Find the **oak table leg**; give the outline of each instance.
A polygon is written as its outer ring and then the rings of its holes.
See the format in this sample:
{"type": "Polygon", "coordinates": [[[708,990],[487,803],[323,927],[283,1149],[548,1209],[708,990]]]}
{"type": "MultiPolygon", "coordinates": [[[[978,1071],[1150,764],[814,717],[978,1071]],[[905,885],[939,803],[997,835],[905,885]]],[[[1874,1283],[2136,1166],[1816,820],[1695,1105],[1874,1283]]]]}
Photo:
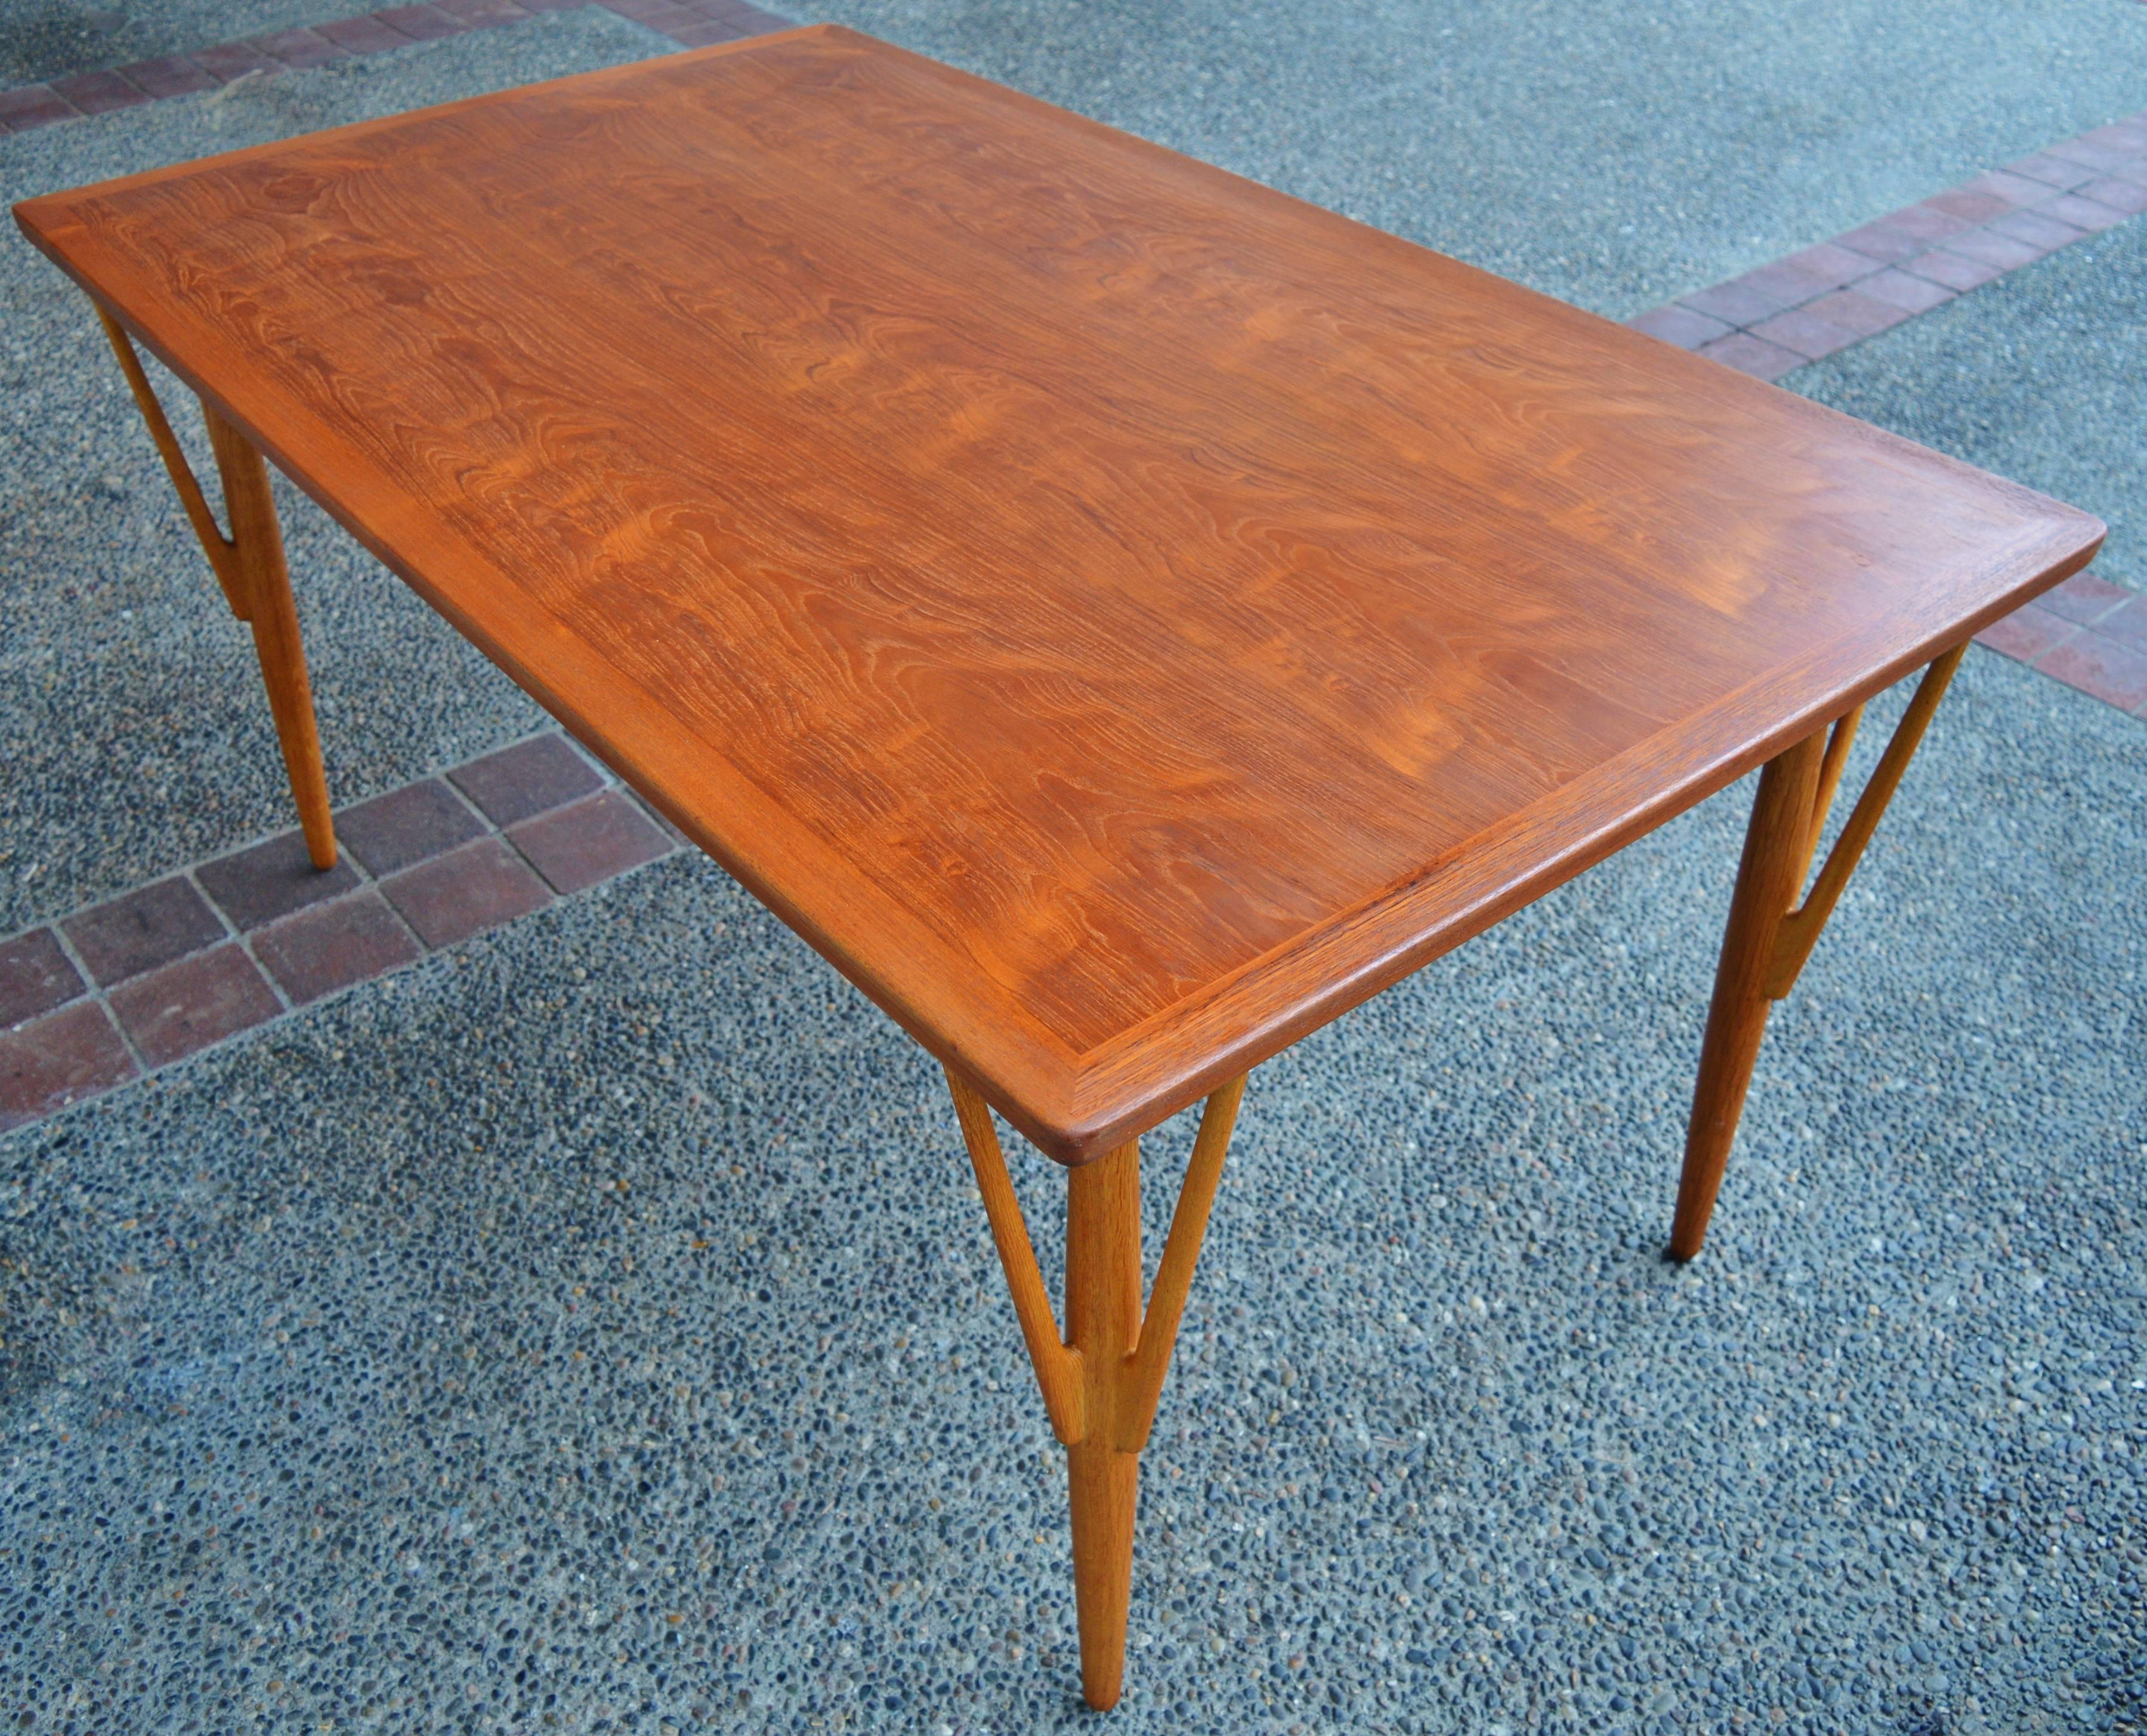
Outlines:
{"type": "Polygon", "coordinates": [[[1836,844],[1802,904],[1796,903],[1842,773],[1861,707],[1786,750],[1763,768],[1733,898],[1703,1044],[1669,1251],[1672,1258],[1688,1261],[1700,1253],[1758,1055],[1770,1003],[1787,996],[1871,837],[1965,650],[1964,644],[1931,663],[1836,844]]]}
{"type": "Polygon", "coordinates": [[[948,1078],[1003,1269],[1055,1435],[1068,1449],[1073,1549],[1084,1699],[1099,1711],[1113,1707],[1121,1695],[1140,1455],[1149,1436],[1245,1083],[1241,1076],[1209,1098],[1145,1313],[1142,1306],[1139,1143],[1131,1143],[1068,1174],[1067,1338],[1058,1338],[1023,1219],[1012,1190],[989,1108],[979,1094],[950,1068],[948,1078]]]}
{"type": "Polygon", "coordinates": [[[193,528],[236,618],[249,623],[310,858],[318,869],[334,867],[337,852],[323,760],[294,603],[264,459],[251,441],[203,403],[201,408],[220,473],[230,530],[228,536],[218,526],[124,330],[100,308],[99,317],[193,528]]]}

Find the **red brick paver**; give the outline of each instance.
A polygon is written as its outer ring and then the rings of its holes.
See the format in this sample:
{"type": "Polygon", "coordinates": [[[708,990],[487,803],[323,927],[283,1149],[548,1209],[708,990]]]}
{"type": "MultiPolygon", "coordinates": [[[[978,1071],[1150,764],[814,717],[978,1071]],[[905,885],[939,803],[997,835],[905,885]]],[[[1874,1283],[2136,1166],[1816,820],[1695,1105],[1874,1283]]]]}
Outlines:
{"type": "Polygon", "coordinates": [[[312,870],[297,832],[279,835],[0,942],[0,1126],[19,1125],[137,1075],[138,1060],[154,1068],[413,961],[425,953],[599,883],[686,847],[673,827],[647,812],[554,731],[350,807],[336,817],[342,859],[328,874],[312,870]],[[464,781],[486,789],[513,830],[501,830],[457,791],[464,781]]]}
{"type": "Polygon", "coordinates": [[[455,785],[497,825],[506,827],[594,792],[603,782],[588,761],[556,733],[543,735],[465,764],[448,774],[455,785]]]}
{"type": "Polygon", "coordinates": [[[283,1008],[275,993],[243,947],[232,942],[126,983],[110,994],[110,1005],[123,1029],[149,1066],[160,1066],[181,1059],[221,1039],[274,1018],[283,1008]]]}
{"type": "Polygon", "coordinates": [[[0,1034],[0,1131],[21,1125],[135,1077],[137,1066],[102,1003],[85,1000],[0,1034]]]}
{"type": "Polygon", "coordinates": [[[54,1008],[83,993],[85,986],[81,975],[64,953],[53,930],[42,927],[0,943],[0,1029],[8,1029],[54,1008]]]}
{"type": "Polygon", "coordinates": [[[95,982],[107,987],[165,964],[223,938],[225,928],[195,887],[184,876],[174,876],[143,887],[66,918],[59,926],[95,982]]]}
{"type": "Polygon", "coordinates": [[[341,860],[325,873],[313,868],[301,833],[294,830],[202,866],[195,871],[198,883],[236,928],[244,932],[355,888],[359,881],[351,863],[341,860]]]}
{"type": "Polygon", "coordinates": [[[550,891],[529,866],[502,838],[487,837],[382,882],[381,891],[428,948],[443,948],[541,908],[552,899],[550,891]]]}
{"type": "Polygon", "coordinates": [[[339,844],[376,878],[390,874],[473,839],[484,830],[483,823],[445,781],[430,778],[363,803],[338,816],[336,824],[339,844]]]}
{"type": "Polygon", "coordinates": [[[263,929],[252,938],[254,953],[293,1004],[303,1004],[413,962],[423,948],[376,891],[368,888],[352,896],[320,904],[263,929]]]}
{"type": "Polygon", "coordinates": [[[614,788],[513,827],[508,837],[555,891],[563,894],[580,891],[668,853],[672,846],[667,838],[631,798],[614,788]]]}

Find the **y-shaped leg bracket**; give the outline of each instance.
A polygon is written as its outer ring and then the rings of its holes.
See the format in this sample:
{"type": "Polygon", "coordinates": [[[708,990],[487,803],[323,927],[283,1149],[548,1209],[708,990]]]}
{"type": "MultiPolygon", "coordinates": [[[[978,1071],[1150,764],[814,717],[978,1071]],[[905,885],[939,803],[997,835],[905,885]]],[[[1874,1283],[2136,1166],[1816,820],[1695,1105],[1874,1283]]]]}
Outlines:
{"type": "Polygon", "coordinates": [[[1152,1425],[1245,1082],[1241,1076],[1209,1098],[1148,1306],[1144,1317],[1138,1142],[1068,1172],[1065,1339],[1059,1338],[1023,1218],[1010,1183],[988,1105],[951,1068],[948,1078],[1003,1267],[1054,1433],[1068,1450],[1074,1557],[1084,1698],[1095,1709],[1109,1709],[1120,1696],[1129,1608],[1139,1459],[1152,1425]]]}
{"type": "Polygon", "coordinates": [[[1930,665],[1861,798],[1803,903],[1796,903],[1843,772],[1861,707],[1789,749],[1764,768],[1741,861],[1703,1047],[1670,1248],[1671,1258],[1688,1261],[1700,1252],[1759,1051],[1770,1003],[1789,994],[1889,803],[1966,648],[1949,651],[1930,665]]]}
{"type": "Polygon", "coordinates": [[[220,529],[125,331],[100,306],[98,314],[184,508],[235,617],[250,624],[311,861],[320,869],[331,868],[338,859],[323,766],[293,595],[264,460],[251,441],[203,403],[201,408],[221,476],[230,534],[220,529]]]}

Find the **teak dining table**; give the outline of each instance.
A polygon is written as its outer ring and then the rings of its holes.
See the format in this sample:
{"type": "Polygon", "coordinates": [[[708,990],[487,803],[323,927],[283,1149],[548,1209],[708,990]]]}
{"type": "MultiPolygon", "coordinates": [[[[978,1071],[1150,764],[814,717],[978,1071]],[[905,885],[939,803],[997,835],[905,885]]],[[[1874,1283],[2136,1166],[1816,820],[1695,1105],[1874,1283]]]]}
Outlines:
{"type": "Polygon", "coordinates": [[[942,1063],[1044,1404],[1067,1455],[1084,1692],[1100,1708],[1120,1695],[1138,1473],[1249,1069],[1754,768],[1762,767],[1704,1033],[1670,1252],[1699,1253],[1772,1001],[1789,991],[1974,633],[2091,558],[2103,528],[2086,514],[1618,325],[1224,172],[847,30],[820,27],[507,92],[33,199],[15,208],[24,232],[93,297],[233,613],[251,624],[313,860],[335,859],[328,789],[265,462],[273,462],[942,1063]],[[1003,1161],[993,1111],[1067,1168],[1065,1323],[1059,1330],[1003,1161]],[[1142,1300],[1139,1136],[1203,1098],[1206,1103],[1150,1296],[1142,1300]],[[1864,702],[1918,668],[1923,681],[1816,878],[1805,885],[1864,702]],[[223,487],[220,526],[138,361],[139,343],[198,396],[223,487]]]}

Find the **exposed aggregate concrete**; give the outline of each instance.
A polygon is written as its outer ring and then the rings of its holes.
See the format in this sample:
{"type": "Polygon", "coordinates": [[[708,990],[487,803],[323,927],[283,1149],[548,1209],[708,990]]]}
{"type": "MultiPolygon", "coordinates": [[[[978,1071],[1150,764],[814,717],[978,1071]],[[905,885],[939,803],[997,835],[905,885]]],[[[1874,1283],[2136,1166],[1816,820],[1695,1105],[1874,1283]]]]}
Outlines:
{"type": "MultiPolygon", "coordinates": [[[[2146,1432],[2136,871],[2147,734],[2109,709],[1980,652],[1968,664],[1806,980],[1779,1013],[1707,1255],[1684,1270],[1661,1262],[1691,1063],[1747,792],[1728,792],[1256,1074],[1148,1463],[1128,1695],[1113,1727],[1137,1731],[2128,1729],[2140,1721],[2146,1432]]],[[[713,867],[680,858],[0,1143],[0,1308],[8,1341],[0,1706],[43,1729],[1006,1729],[1078,1727],[1063,1483],[935,1069],[713,867]]],[[[1055,1173],[1025,1151],[1016,1167],[1047,1273],[1061,1260],[1055,1173]]],[[[1190,1130],[1181,1117],[1149,1162],[1152,1264],[1190,1130]]]]}

